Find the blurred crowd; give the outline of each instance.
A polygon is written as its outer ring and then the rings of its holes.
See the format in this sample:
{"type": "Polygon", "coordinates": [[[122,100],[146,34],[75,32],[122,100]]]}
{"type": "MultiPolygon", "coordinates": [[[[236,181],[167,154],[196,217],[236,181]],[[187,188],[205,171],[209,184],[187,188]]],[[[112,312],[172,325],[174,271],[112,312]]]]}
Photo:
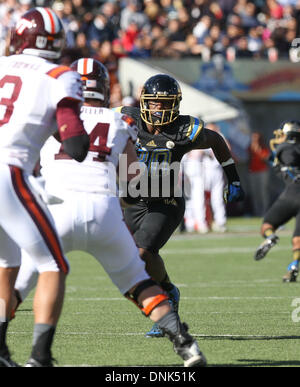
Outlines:
{"type": "Polygon", "coordinates": [[[118,82],[118,58],[126,57],[146,59],[158,57],[173,58],[196,57],[207,62],[216,54],[222,55],[227,61],[233,61],[240,58],[267,59],[274,62],[282,58],[293,59],[291,47],[297,44],[300,25],[300,0],[175,0],[51,0],[0,0],[0,55],[4,55],[10,29],[21,14],[33,6],[50,6],[62,20],[66,30],[67,44],[62,60],[65,65],[82,56],[93,56],[107,66],[111,79],[112,107],[120,104],[121,88],[118,82]]]}
{"type": "Polygon", "coordinates": [[[79,48],[86,54],[104,57],[120,58],[125,56],[137,58],[162,57],[199,57],[207,61],[215,53],[223,54],[229,61],[238,58],[267,58],[272,61],[282,58],[289,58],[289,53],[292,43],[299,35],[300,0],[183,0],[54,0],[0,0],[0,13],[1,25],[0,36],[2,53],[8,29],[12,26],[19,15],[33,6],[51,6],[62,19],[67,33],[67,44],[69,48],[79,48]]]}
{"type": "Polygon", "coordinates": [[[5,55],[10,28],[14,26],[19,16],[34,6],[50,6],[62,20],[66,31],[67,43],[60,63],[68,65],[80,57],[93,57],[101,61],[109,69],[111,85],[111,107],[123,105],[138,105],[138,97],[130,96],[123,96],[121,86],[118,80],[118,64],[120,58],[125,57],[146,59],[151,58],[177,58],[194,57],[207,62],[213,57],[222,56],[228,61],[244,58],[265,59],[274,62],[280,59],[292,59],[291,48],[298,40],[300,24],[300,0],[130,0],[0,0],[0,55],[5,55]]]}
{"type": "Polygon", "coordinates": [[[263,58],[273,62],[283,58],[291,58],[291,48],[297,41],[299,34],[300,0],[177,0],[53,0],[0,0],[0,55],[4,54],[9,30],[15,23],[16,19],[28,9],[34,6],[49,6],[59,15],[64,24],[67,37],[67,45],[62,60],[66,65],[81,56],[93,56],[106,65],[110,72],[112,92],[112,104],[118,104],[121,91],[117,79],[118,61],[120,57],[143,58],[163,57],[172,58],[195,57],[208,62],[214,54],[221,54],[229,61],[244,58],[263,58]]]}

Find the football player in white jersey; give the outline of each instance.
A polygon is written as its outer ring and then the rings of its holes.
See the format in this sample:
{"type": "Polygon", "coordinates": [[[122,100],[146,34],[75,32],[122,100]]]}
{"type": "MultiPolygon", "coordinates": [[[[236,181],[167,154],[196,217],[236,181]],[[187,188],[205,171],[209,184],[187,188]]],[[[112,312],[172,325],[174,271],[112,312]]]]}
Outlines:
{"type": "Polygon", "coordinates": [[[69,269],[51,214],[32,185],[34,167],[40,155],[40,150],[47,139],[58,130],[65,152],[78,161],[82,161],[86,156],[89,145],[89,138],[79,117],[79,109],[82,102],[82,84],[79,74],[66,67],[56,65],[52,62],[59,57],[65,41],[64,32],[61,21],[51,9],[38,7],[30,10],[24,14],[12,32],[10,49],[12,56],[0,57],[0,125],[1,129],[0,146],[0,323],[0,366],[12,367],[18,365],[11,359],[6,340],[6,335],[11,312],[12,297],[14,286],[21,260],[21,249],[25,249],[34,261],[39,273],[39,278],[34,300],[34,325],[32,350],[27,366],[44,365],[52,365],[51,356],[51,348],[56,326],[61,312],[64,296],[65,277],[69,269]]]}
{"type": "MultiPolygon", "coordinates": [[[[117,190],[116,175],[127,177],[119,183],[127,189],[134,180],[136,173],[128,174],[128,169],[135,161],[139,166],[134,145],[137,135],[137,128],[133,119],[109,109],[109,78],[106,68],[99,62],[90,58],[82,58],[70,65],[81,74],[84,86],[83,94],[85,101],[81,111],[84,126],[90,137],[90,147],[86,159],[81,164],[69,158],[59,143],[52,139],[46,143],[41,153],[41,173],[45,180],[45,190],[54,197],[64,200],[59,204],[49,205],[66,253],[75,250],[82,250],[94,256],[101,264],[121,293],[132,301],[148,316],[159,325],[174,344],[174,348],[184,361],[185,366],[205,365],[205,358],[199,349],[196,341],[188,334],[186,325],[181,323],[178,314],[174,312],[168,300],[168,295],[149,276],[145,269],[145,263],[139,256],[139,252],[131,235],[124,221],[117,190]]],[[[24,299],[35,284],[34,274],[36,269],[29,256],[24,254],[20,271],[15,287],[19,293],[20,301],[24,299]]],[[[137,199],[125,195],[121,199],[128,206],[137,199]]]]}

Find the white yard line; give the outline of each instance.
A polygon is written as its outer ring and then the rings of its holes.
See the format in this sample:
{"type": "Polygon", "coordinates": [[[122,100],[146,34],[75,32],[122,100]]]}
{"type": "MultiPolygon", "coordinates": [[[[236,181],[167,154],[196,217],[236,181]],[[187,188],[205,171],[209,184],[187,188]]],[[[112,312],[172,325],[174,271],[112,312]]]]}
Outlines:
{"type": "MultiPolygon", "coordinates": [[[[262,335],[256,334],[252,335],[246,334],[207,334],[197,333],[191,332],[192,335],[196,337],[223,338],[237,337],[246,338],[267,338],[265,339],[274,338],[279,338],[290,337],[290,335],[286,336],[287,335],[262,335]]],[[[87,336],[91,335],[96,336],[94,335],[101,336],[119,336],[123,337],[130,336],[144,336],[146,332],[124,332],[120,333],[114,332],[84,332],[80,331],[74,332],[61,332],[57,331],[57,334],[80,336],[79,335],[87,336]]],[[[32,331],[10,331],[9,334],[20,335],[26,335],[32,331]]]]}
{"type": "MultiPolygon", "coordinates": [[[[237,296],[239,297],[233,296],[215,296],[193,297],[186,297],[182,296],[180,300],[278,300],[289,299],[293,300],[295,298],[299,298],[299,294],[292,296],[237,296]]],[[[80,297],[76,298],[68,297],[67,296],[66,301],[71,302],[71,301],[80,302],[85,302],[89,301],[98,302],[105,301],[103,302],[120,301],[129,301],[125,298],[118,298],[116,297],[112,298],[106,297],[80,297]]],[[[27,298],[28,301],[32,301],[32,298],[27,298]]]]}
{"type": "MultiPolygon", "coordinates": [[[[254,255],[257,246],[255,247],[235,247],[229,246],[231,247],[214,247],[206,248],[196,247],[198,248],[189,247],[185,249],[171,248],[166,248],[161,250],[161,255],[173,255],[182,254],[186,255],[201,254],[226,254],[230,253],[243,254],[250,254],[254,255]]],[[[275,246],[271,251],[290,251],[292,247],[288,246],[275,246]]]]}

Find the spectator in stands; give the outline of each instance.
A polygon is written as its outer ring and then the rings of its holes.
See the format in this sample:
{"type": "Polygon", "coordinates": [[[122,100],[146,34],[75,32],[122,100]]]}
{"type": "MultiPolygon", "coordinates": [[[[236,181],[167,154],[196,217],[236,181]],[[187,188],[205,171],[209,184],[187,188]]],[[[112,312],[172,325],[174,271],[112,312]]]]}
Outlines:
{"type": "MultiPolygon", "coordinates": [[[[89,47],[88,47],[86,35],[82,32],[79,32],[76,37],[75,42],[75,47],[79,49],[81,51],[81,55],[77,58],[78,59],[81,57],[90,57],[91,55],[91,51],[89,47]]],[[[75,59],[71,61],[70,64],[74,61],[77,60],[75,59]]]]}
{"type": "Polygon", "coordinates": [[[180,29],[180,23],[178,19],[177,15],[169,19],[166,30],[166,32],[171,42],[177,42],[177,41],[181,42],[185,41],[185,36],[184,32],[180,29]]]}
{"type": "Polygon", "coordinates": [[[230,45],[235,47],[239,39],[243,36],[244,36],[244,31],[240,25],[236,24],[228,24],[226,28],[226,34],[230,42],[230,45]]]}
{"type": "Polygon", "coordinates": [[[192,22],[188,9],[185,7],[180,7],[177,12],[177,16],[180,26],[179,28],[182,33],[183,33],[185,38],[192,32],[192,22]]]}
{"type": "Polygon", "coordinates": [[[152,25],[156,23],[161,11],[161,8],[159,3],[155,0],[144,0],[144,12],[147,16],[149,21],[151,24],[152,25]]]}
{"type": "Polygon", "coordinates": [[[109,73],[110,81],[110,87],[112,91],[113,87],[113,86],[119,82],[117,73],[118,71],[118,59],[113,52],[112,43],[110,40],[106,39],[101,42],[100,43],[98,48],[94,55],[94,59],[96,59],[105,65],[109,73]]]}
{"type": "Polygon", "coordinates": [[[204,45],[198,44],[196,36],[191,33],[186,37],[185,43],[186,47],[185,56],[198,56],[202,54],[203,46],[204,45]]]}
{"type": "Polygon", "coordinates": [[[3,8],[2,11],[3,11],[1,19],[0,28],[0,56],[5,55],[7,52],[8,41],[7,38],[9,34],[10,29],[15,23],[13,16],[13,9],[11,8],[3,8]]]}
{"type": "Polygon", "coordinates": [[[94,55],[98,50],[101,42],[107,40],[114,43],[114,52],[118,58],[130,55],[136,57],[162,56],[179,58],[189,55],[201,55],[203,60],[208,60],[216,53],[220,53],[231,60],[241,57],[266,58],[273,62],[281,58],[289,58],[290,45],[294,38],[300,35],[300,2],[296,0],[191,0],[187,1],[179,0],[111,0],[106,1],[94,0],[0,0],[0,49],[2,54],[5,48],[8,25],[14,25],[15,21],[24,10],[34,4],[52,7],[63,20],[67,35],[67,44],[70,49],[84,42],[84,33],[87,47],[94,55]],[[139,34],[145,27],[148,32],[149,38],[139,34]],[[153,41],[153,49],[149,50],[150,37],[153,41]],[[245,39],[248,39],[247,49],[239,47],[245,45],[245,39]],[[137,26],[136,32],[133,32],[133,25],[137,26]],[[197,38],[197,42],[192,38],[191,33],[197,38]],[[167,46],[171,42],[175,42],[171,47],[167,46]],[[241,49],[241,54],[236,54],[241,49]]]}
{"type": "Polygon", "coordinates": [[[218,0],[219,5],[223,12],[225,19],[227,16],[227,15],[231,13],[235,5],[237,0],[218,0]]]}
{"type": "Polygon", "coordinates": [[[169,17],[173,17],[177,12],[177,10],[173,1],[171,0],[160,0],[160,4],[163,12],[164,11],[169,19],[169,17]]]}
{"type": "Polygon", "coordinates": [[[117,36],[118,31],[120,27],[120,8],[118,2],[115,0],[110,0],[108,1],[104,1],[101,7],[100,8],[100,12],[106,16],[111,29],[114,31],[114,35],[117,36]]]}
{"type": "Polygon", "coordinates": [[[129,54],[133,50],[134,46],[134,42],[138,35],[140,30],[138,25],[136,22],[132,21],[133,22],[130,22],[126,30],[124,31],[123,32],[121,36],[121,41],[125,51],[129,54]]]}
{"type": "Polygon", "coordinates": [[[128,28],[131,23],[135,23],[138,27],[138,29],[142,29],[144,27],[148,25],[150,29],[150,23],[148,17],[145,13],[143,13],[141,9],[140,2],[137,0],[127,0],[126,2],[126,6],[121,10],[120,15],[120,28],[124,31],[128,29],[128,28]]]}
{"type": "Polygon", "coordinates": [[[135,58],[141,58],[146,59],[151,57],[152,41],[152,39],[148,32],[142,30],[137,36],[134,41],[133,47],[129,55],[130,57],[135,58]]]}
{"type": "Polygon", "coordinates": [[[224,15],[222,9],[218,3],[217,1],[214,1],[209,4],[209,9],[211,16],[212,14],[213,19],[217,21],[221,21],[223,19],[224,15]]]}
{"type": "Polygon", "coordinates": [[[248,42],[247,37],[243,36],[241,36],[236,43],[236,52],[235,54],[237,59],[250,58],[254,57],[253,56],[253,52],[249,50],[248,46],[248,42]]]}
{"type": "Polygon", "coordinates": [[[63,24],[65,30],[66,36],[66,43],[67,47],[74,47],[76,39],[76,34],[79,30],[79,24],[74,15],[75,10],[74,9],[73,4],[71,0],[65,1],[55,1],[52,6],[52,8],[57,15],[61,20],[63,24]]]}
{"type": "Polygon", "coordinates": [[[247,2],[243,11],[242,10],[240,14],[242,21],[242,25],[246,30],[247,31],[251,28],[255,27],[258,25],[258,21],[256,16],[256,12],[257,10],[255,4],[251,2],[247,2]]]}
{"type": "Polygon", "coordinates": [[[248,48],[253,54],[253,55],[258,57],[259,55],[259,53],[262,48],[263,43],[262,42],[262,33],[263,29],[262,26],[254,26],[256,27],[251,27],[248,32],[247,38],[248,40],[248,48]]]}
{"type": "Polygon", "coordinates": [[[92,22],[88,27],[87,32],[87,38],[88,44],[90,44],[92,40],[96,40],[100,42],[106,40],[112,41],[116,36],[112,26],[108,23],[108,19],[107,18],[104,14],[100,13],[98,13],[95,17],[92,22]]]}
{"type": "Polygon", "coordinates": [[[249,174],[251,194],[252,208],[254,216],[263,216],[267,209],[269,205],[268,182],[269,171],[269,167],[267,161],[269,157],[270,153],[269,149],[265,144],[263,136],[260,132],[256,131],[252,133],[251,139],[251,143],[249,149],[249,174]]]}
{"type": "Polygon", "coordinates": [[[203,15],[193,29],[193,33],[197,38],[198,43],[203,43],[204,41],[205,36],[207,36],[212,23],[212,19],[207,15],[203,15]]]}
{"type": "Polygon", "coordinates": [[[276,0],[266,0],[266,13],[268,13],[271,17],[271,18],[279,20],[280,19],[283,17],[283,6],[279,4],[276,0]]]}

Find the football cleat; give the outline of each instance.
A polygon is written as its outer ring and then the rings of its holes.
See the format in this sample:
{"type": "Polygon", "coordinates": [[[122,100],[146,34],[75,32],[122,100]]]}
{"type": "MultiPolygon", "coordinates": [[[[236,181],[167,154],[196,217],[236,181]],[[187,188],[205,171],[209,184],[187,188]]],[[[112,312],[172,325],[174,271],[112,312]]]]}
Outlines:
{"type": "Polygon", "coordinates": [[[53,367],[53,364],[52,359],[47,360],[49,361],[41,362],[33,358],[30,358],[25,365],[25,367],[53,367]]]}
{"type": "MultiPolygon", "coordinates": [[[[173,286],[171,290],[167,292],[169,297],[169,301],[172,306],[174,311],[178,313],[179,306],[180,292],[178,288],[174,285],[173,286]]],[[[150,338],[157,338],[164,337],[164,333],[159,327],[156,322],[154,323],[150,331],[148,331],[145,335],[145,337],[150,338]]]]}
{"type": "Polygon", "coordinates": [[[299,270],[299,262],[297,261],[293,261],[288,267],[288,273],[283,276],[283,282],[296,282],[299,270]]]}
{"type": "Polygon", "coordinates": [[[13,361],[10,357],[10,355],[8,351],[0,355],[0,368],[7,367],[20,367],[20,365],[13,361]]]}
{"type": "Polygon", "coordinates": [[[145,335],[146,338],[157,338],[164,337],[164,333],[159,327],[157,323],[154,323],[150,331],[148,331],[145,335]]]}
{"type": "Polygon", "coordinates": [[[197,342],[192,336],[188,334],[188,325],[184,323],[180,325],[180,333],[174,336],[169,335],[170,340],[173,342],[174,350],[184,361],[184,367],[202,367],[206,366],[207,362],[205,356],[200,350],[197,342]]]}
{"type": "Polygon", "coordinates": [[[256,251],[254,258],[255,260],[259,260],[263,259],[272,247],[276,245],[279,239],[278,235],[272,234],[264,240],[262,244],[260,245],[256,251]]]}

